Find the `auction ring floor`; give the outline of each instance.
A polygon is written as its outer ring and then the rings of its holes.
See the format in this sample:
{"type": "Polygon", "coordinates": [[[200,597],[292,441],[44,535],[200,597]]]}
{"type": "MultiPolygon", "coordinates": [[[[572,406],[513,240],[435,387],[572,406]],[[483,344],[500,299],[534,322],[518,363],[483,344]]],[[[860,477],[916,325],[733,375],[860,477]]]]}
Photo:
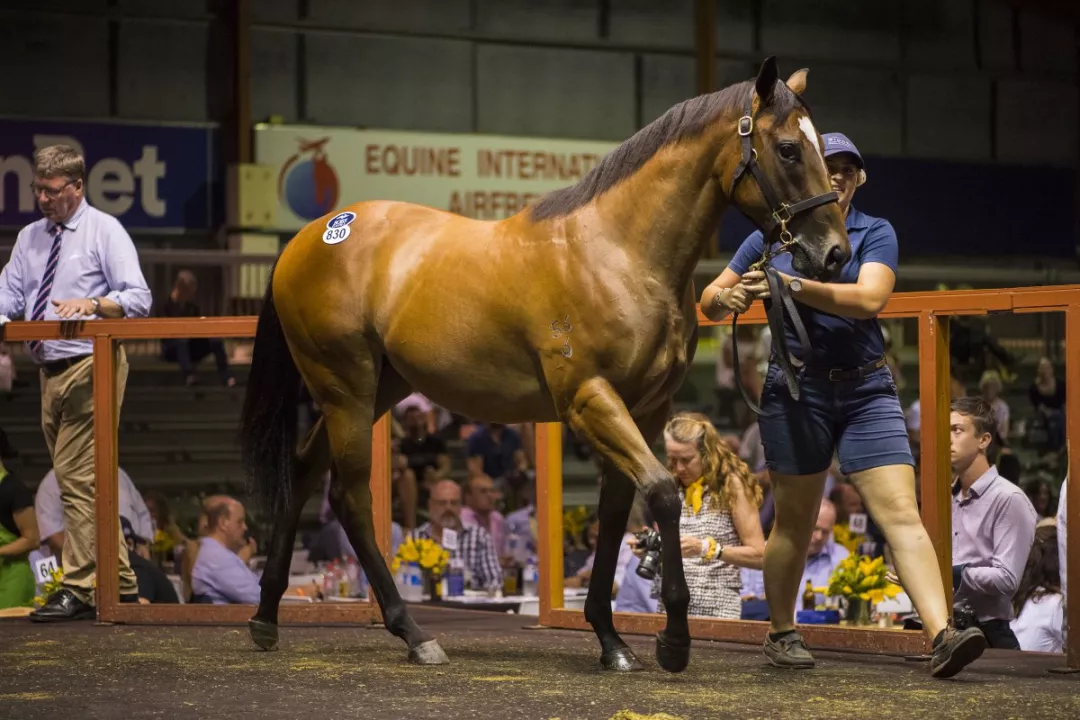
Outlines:
{"type": "Polygon", "coordinates": [[[590,632],[524,629],[534,618],[481,612],[417,608],[415,618],[438,638],[452,661],[448,666],[421,668],[407,664],[404,644],[380,628],[284,626],[279,651],[256,650],[243,626],[99,626],[89,622],[44,626],[21,620],[0,620],[0,718],[19,720],[62,717],[107,720],[233,718],[328,720],[334,718],[608,720],[623,711],[646,715],[663,713],[687,720],[722,718],[918,718],[929,720],[952,718],[1080,718],[1080,675],[1049,675],[1048,669],[1065,665],[1063,657],[989,650],[974,666],[950,681],[931,680],[926,663],[879,655],[817,651],[818,667],[810,671],[781,671],[767,665],[759,647],[695,641],[689,669],[677,676],[661,671],[654,662],[652,637],[626,636],[648,670],[621,676],[599,671],[598,645],[590,632]]]}

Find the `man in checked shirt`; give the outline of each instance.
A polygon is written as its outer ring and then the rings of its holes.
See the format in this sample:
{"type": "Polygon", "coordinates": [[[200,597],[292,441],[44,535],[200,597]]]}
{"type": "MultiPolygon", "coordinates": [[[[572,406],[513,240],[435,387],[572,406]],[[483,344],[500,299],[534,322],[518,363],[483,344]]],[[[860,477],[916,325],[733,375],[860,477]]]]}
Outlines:
{"type": "MultiPolygon", "coordinates": [[[[35,155],[35,180],[31,187],[44,217],[21,230],[8,263],[0,274],[0,327],[13,316],[31,320],[72,320],[147,316],[152,298],[141,270],[134,244],[117,219],[88,205],[84,197],[85,162],[81,154],[69,146],[58,145],[41,148],[35,155]]],[[[93,444],[92,340],[53,340],[27,342],[28,353],[40,369],[42,404],[42,427],[62,496],[66,537],[62,555],[64,587],[47,598],[45,605],[29,615],[32,620],[40,623],[95,618],[95,480],[93,444]]],[[[119,588],[123,602],[137,602],[137,581],[129,563],[126,542],[119,537],[119,588]]],[[[117,354],[118,407],[122,401],[129,367],[122,345],[117,354]]]]}
{"type": "Polygon", "coordinates": [[[990,647],[1019,650],[1020,646],[1010,626],[1012,615],[1012,599],[1017,589],[1033,544],[1037,514],[1031,502],[1019,487],[1000,475],[986,457],[996,422],[992,407],[978,396],[953,399],[951,407],[951,463],[955,479],[952,487],[953,583],[956,602],[966,601],[974,612],[990,647]]]}
{"type": "Polygon", "coordinates": [[[490,589],[502,585],[502,571],[491,535],[481,526],[463,526],[461,520],[462,491],[457,483],[447,478],[437,482],[431,490],[428,503],[429,521],[417,529],[417,537],[432,539],[450,551],[450,559],[460,559],[468,572],[474,589],[490,589]]]}

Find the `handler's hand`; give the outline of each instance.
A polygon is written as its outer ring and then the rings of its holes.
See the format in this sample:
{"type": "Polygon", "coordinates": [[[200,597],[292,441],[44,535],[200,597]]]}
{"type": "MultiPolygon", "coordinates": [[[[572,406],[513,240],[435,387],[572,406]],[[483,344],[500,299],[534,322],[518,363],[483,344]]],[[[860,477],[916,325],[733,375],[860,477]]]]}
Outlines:
{"type": "Polygon", "coordinates": [[[760,270],[753,270],[743,274],[741,278],[741,283],[745,288],[751,299],[751,302],[756,299],[766,299],[770,297],[770,293],[768,283],[766,279],[765,272],[760,270]]]}
{"type": "Polygon", "coordinates": [[[742,283],[740,283],[732,287],[721,290],[718,295],[719,300],[713,300],[714,303],[719,302],[720,306],[730,313],[745,313],[748,309],[753,300],[742,283]]]}

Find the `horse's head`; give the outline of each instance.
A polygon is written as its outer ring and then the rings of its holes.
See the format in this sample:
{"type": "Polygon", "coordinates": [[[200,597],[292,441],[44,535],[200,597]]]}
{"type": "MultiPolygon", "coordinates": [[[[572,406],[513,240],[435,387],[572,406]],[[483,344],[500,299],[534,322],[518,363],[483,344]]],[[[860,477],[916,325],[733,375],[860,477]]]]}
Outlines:
{"type": "Polygon", "coordinates": [[[825,281],[835,278],[851,255],[844,219],[832,192],[822,151],[822,139],[810,120],[809,111],[800,98],[806,87],[807,70],[798,70],[784,83],[780,82],[775,59],[770,57],[763,63],[737,128],[739,142],[734,153],[724,151],[719,159],[717,170],[723,187],[729,187],[728,195],[740,210],[764,230],[767,243],[780,243],[783,249],[792,252],[793,267],[803,275],[825,281]]]}

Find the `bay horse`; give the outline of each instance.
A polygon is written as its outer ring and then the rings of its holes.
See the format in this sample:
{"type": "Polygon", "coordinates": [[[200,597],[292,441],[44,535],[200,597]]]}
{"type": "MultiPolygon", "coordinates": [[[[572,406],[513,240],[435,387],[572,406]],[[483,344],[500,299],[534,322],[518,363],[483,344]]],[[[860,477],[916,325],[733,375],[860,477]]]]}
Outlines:
{"type": "Polygon", "coordinates": [[[831,194],[819,136],[800,97],[807,83],[804,69],[781,82],[774,57],[766,59],[755,79],[684,101],[622,143],[575,185],[554,192],[507,219],[490,223],[404,202],[362,201],[304,226],[287,244],[273,268],[258,323],[241,424],[242,457],[250,482],[272,511],[272,529],[257,612],[249,622],[250,636],[261,649],[276,648],[278,609],[284,592],[300,511],[333,463],[330,502],[363,566],[389,631],[406,642],[409,661],[423,665],[449,662],[442,648],[410,616],[374,539],[370,482],[373,422],[414,391],[464,416],[498,422],[562,422],[590,443],[605,464],[599,503],[600,529],[585,613],[601,644],[601,665],[610,671],[643,669],[612,623],[611,599],[616,560],[635,490],[642,492],[661,533],[666,628],[656,638],[656,659],[663,669],[678,673],[689,664],[688,596],[679,543],[680,494],[672,475],[652,452],[696,349],[698,333],[693,272],[706,244],[717,240],[720,216],[731,203],[763,228],[779,232],[799,272],[830,281],[851,255],[844,220],[831,194]],[[297,406],[303,383],[323,413],[302,442],[298,442],[297,406]]]}

